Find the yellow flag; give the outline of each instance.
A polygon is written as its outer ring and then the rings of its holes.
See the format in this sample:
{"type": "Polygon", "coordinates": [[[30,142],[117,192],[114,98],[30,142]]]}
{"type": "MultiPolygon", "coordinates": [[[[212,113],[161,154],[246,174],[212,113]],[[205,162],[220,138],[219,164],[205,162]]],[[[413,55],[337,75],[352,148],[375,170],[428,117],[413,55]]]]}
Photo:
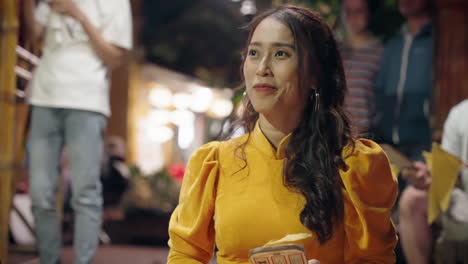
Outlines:
{"type": "Polygon", "coordinates": [[[429,191],[428,223],[431,224],[437,217],[440,211],[445,212],[448,208],[450,200],[450,195],[455,185],[458,175],[463,163],[459,158],[447,152],[440,148],[439,144],[433,142],[432,147],[432,153],[424,153],[426,160],[431,171],[432,181],[429,191]]]}
{"type": "MultiPolygon", "coordinates": [[[[427,219],[429,224],[433,222],[437,217],[439,212],[439,204],[437,201],[437,192],[435,191],[431,191],[431,186],[428,195],[428,215],[427,219]]],[[[432,153],[430,152],[423,151],[423,156],[425,159],[428,167],[431,172],[433,171],[432,164],[432,153]]],[[[432,174],[432,181],[434,177],[432,174]]]]}
{"type": "MultiPolygon", "coordinates": [[[[430,152],[423,151],[423,156],[430,171],[432,171],[432,153],[430,152]]],[[[433,143],[436,144],[438,143],[433,143]]]]}
{"type": "Polygon", "coordinates": [[[398,178],[398,176],[400,172],[400,168],[397,166],[391,163],[390,164],[391,171],[394,177],[397,178],[398,178]]]}

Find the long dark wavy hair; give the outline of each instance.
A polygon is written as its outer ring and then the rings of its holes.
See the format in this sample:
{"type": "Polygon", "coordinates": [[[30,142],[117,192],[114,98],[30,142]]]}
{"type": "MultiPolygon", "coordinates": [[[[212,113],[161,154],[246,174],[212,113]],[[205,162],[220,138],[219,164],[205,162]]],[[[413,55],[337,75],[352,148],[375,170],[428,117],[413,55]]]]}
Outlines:
{"type": "MultiPolygon", "coordinates": [[[[260,22],[267,18],[273,18],[289,27],[294,37],[298,60],[299,89],[311,96],[304,109],[300,123],[293,131],[286,149],[286,156],[283,174],[283,179],[285,186],[300,193],[305,197],[306,203],[299,217],[302,224],[317,235],[319,241],[323,244],[332,237],[335,225],[343,220],[344,209],[341,189],[342,185],[338,169],[346,167],[342,155],[342,151],[345,145],[354,143],[351,137],[350,122],[343,109],[343,105],[346,89],[345,80],[341,57],[331,30],[319,15],[305,8],[288,5],[272,9],[255,17],[249,25],[249,33],[243,61],[244,64],[248,45],[256,28],[260,22]],[[316,99],[313,95],[315,91],[319,92],[319,106],[316,110],[316,99]]],[[[248,135],[247,140],[236,149],[235,155],[243,160],[247,166],[245,158],[245,147],[259,117],[249,98],[245,95],[244,102],[244,111],[237,121],[233,123],[232,131],[241,126],[248,135]]]]}

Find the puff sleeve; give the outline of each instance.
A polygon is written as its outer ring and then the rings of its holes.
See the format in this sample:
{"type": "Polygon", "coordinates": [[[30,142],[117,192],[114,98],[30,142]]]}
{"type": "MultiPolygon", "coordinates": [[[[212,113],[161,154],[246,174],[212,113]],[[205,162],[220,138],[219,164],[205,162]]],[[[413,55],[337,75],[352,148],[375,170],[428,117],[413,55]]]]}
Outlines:
{"type": "Polygon", "coordinates": [[[214,243],[215,235],[213,218],[216,194],[216,189],[218,178],[218,152],[219,142],[213,142],[205,145],[198,149],[191,157],[187,166],[182,185],[178,204],[171,217],[169,225],[169,242],[170,250],[168,258],[168,264],[174,264],[210,263],[214,250],[214,243]]]}
{"type": "MultiPolygon", "coordinates": [[[[397,179],[392,175],[387,157],[379,145],[372,141],[360,139],[356,141],[355,147],[353,152],[345,161],[348,167],[346,170],[342,170],[340,174],[344,185],[344,204],[345,214],[344,225],[346,236],[344,252],[345,256],[345,263],[350,264],[379,263],[395,263],[395,258],[394,249],[397,242],[396,232],[390,217],[392,208],[395,202],[398,190],[397,183],[397,179]]],[[[349,154],[350,150],[348,147],[348,154],[344,153],[344,157],[349,154]]]]}

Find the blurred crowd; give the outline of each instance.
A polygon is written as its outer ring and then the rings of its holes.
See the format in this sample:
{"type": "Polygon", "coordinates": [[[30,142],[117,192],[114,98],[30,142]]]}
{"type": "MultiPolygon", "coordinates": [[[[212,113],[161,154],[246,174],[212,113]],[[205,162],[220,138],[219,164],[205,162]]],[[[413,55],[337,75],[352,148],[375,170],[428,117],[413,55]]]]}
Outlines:
{"type": "MultiPolygon", "coordinates": [[[[387,145],[407,159],[411,164],[397,169],[400,195],[392,216],[400,236],[400,246],[397,251],[399,263],[424,264],[430,263],[434,245],[434,225],[427,224],[427,205],[428,193],[431,183],[431,173],[423,156],[423,151],[430,151],[433,139],[430,121],[432,108],[434,39],[432,19],[433,13],[432,0],[400,0],[397,7],[406,21],[396,34],[384,42],[371,32],[370,24],[375,8],[375,0],[343,0],[340,17],[344,27],[343,37],[340,43],[348,91],[345,100],[345,107],[351,119],[354,136],[374,139],[377,143],[387,145]]],[[[78,213],[83,213],[80,204],[85,207],[90,205],[86,195],[73,202],[73,192],[85,191],[98,180],[102,186],[104,219],[121,219],[120,213],[112,209],[120,206],[124,195],[130,187],[131,173],[127,163],[125,142],[120,137],[110,137],[103,141],[102,135],[109,106],[104,103],[108,87],[101,84],[108,72],[99,66],[99,80],[93,80],[94,73],[83,71],[78,73],[86,75],[86,81],[103,90],[91,100],[88,93],[76,94],[76,87],[68,84],[66,80],[54,84],[60,92],[42,91],[32,95],[33,101],[32,128],[29,150],[35,152],[30,160],[32,174],[42,171],[45,161],[61,166],[61,173],[65,180],[65,212],[71,212],[74,205],[78,213]],[[100,168],[93,179],[81,186],[70,187],[69,164],[84,157],[75,155],[73,160],[69,160],[69,154],[74,155],[73,148],[82,147],[83,141],[67,146],[62,154],[63,139],[54,147],[53,157],[46,161],[43,150],[51,150],[51,145],[41,145],[40,137],[44,133],[54,133],[48,130],[52,125],[62,129],[83,131],[83,123],[94,122],[88,132],[96,137],[95,143],[89,142],[89,153],[93,153],[96,161],[84,164],[82,170],[87,170],[91,166],[100,168]],[[84,116],[77,108],[100,113],[93,116],[84,116]],[[103,142],[104,152],[102,160],[98,147],[103,142]],[[62,162],[50,160],[59,156],[60,151],[62,162]],[[51,95],[55,96],[56,101],[50,101],[51,95]],[[58,106],[60,111],[49,111],[58,106]],[[76,115],[76,123],[72,122],[76,115]]],[[[124,24],[130,22],[105,13],[109,20],[101,23],[110,29],[94,33],[92,28],[80,27],[72,20],[65,18],[64,28],[60,28],[62,16],[55,17],[49,21],[38,21],[44,24],[50,23],[56,35],[48,34],[42,64],[60,64],[62,58],[68,66],[71,61],[82,62],[83,58],[53,54],[57,48],[67,52],[80,52],[91,58],[87,63],[96,68],[95,54],[107,64],[112,65],[121,60],[121,50],[131,48],[130,31],[124,24]],[[94,52],[79,46],[83,42],[91,42],[94,52]],[[76,29],[80,33],[76,36],[68,34],[76,29]],[[122,30],[126,32],[124,40],[120,39],[122,30]],[[71,45],[69,50],[62,48],[66,44],[71,45]]],[[[468,112],[468,102],[464,101],[452,111],[446,124],[441,146],[466,163],[468,159],[468,125],[462,114],[468,112]]],[[[53,199],[44,196],[51,188],[37,181],[50,179],[36,178],[36,198],[33,202],[36,217],[47,219],[53,199]],[[41,203],[41,199],[50,203],[41,203]]],[[[84,20],[83,15],[71,7],[52,5],[52,9],[73,16],[78,20],[84,20]]],[[[29,16],[40,18],[50,11],[47,6],[42,6],[29,16]]],[[[47,67],[42,66],[35,74],[39,77],[48,76],[47,67]]],[[[92,216],[93,232],[102,233],[97,228],[100,224],[92,216]]],[[[72,143],[80,137],[72,132],[66,140],[72,143]]],[[[44,80],[35,77],[33,84],[39,88],[44,80]]],[[[468,188],[462,184],[465,179],[461,173],[461,191],[466,193],[468,188]]],[[[93,11],[90,16],[95,20],[102,19],[93,11]]],[[[62,74],[68,74],[66,67],[57,70],[62,74]]],[[[100,189],[94,186],[91,192],[100,193],[100,189]]],[[[130,11],[126,10],[117,12],[128,16],[130,11]]],[[[83,218],[76,223],[85,226],[83,218]]],[[[43,237],[47,237],[48,230],[43,230],[43,237]]],[[[91,256],[94,250],[84,249],[91,256]]],[[[101,242],[106,241],[105,236],[100,235],[101,242]]],[[[30,27],[37,28],[32,22],[30,27]]]]}
{"type": "MultiPolygon", "coordinates": [[[[433,256],[435,237],[440,237],[440,229],[448,228],[440,223],[428,224],[428,191],[432,181],[430,172],[422,153],[431,150],[431,142],[440,139],[433,138],[430,121],[432,108],[431,103],[433,87],[433,48],[434,38],[432,21],[433,17],[433,2],[428,0],[399,0],[399,10],[405,21],[399,32],[384,43],[374,38],[369,30],[369,22],[371,18],[374,1],[356,0],[345,0],[343,7],[343,19],[346,31],[343,47],[343,55],[348,87],[348,95],[346,99],[346,105],[353,122],[356,134],[369,137],[381,144],[388,144],[410,162],[398,168],[400,195],[395,208],[393,218],[398,230],[402,251],[399,257],[400,263],[406,259],[407,263],[430,263],[433,256]]],[[[467,108],[468,100],[453,108],[445,125],[442,140],[442,148],[467,163],[468,139],[467,121],[463,119],[461,112],[467,108]]],[[[467,236],[460,238],[446,237],[447,240],[466,240],[467,236]]],[[[468,210],[468,204],[464,203],[461,210],[468,210]]],[[[461,173],[459,182],[467,181],[461,173]]],[[[463,224],[459,224],[458,230],[463,230],[463,224]]],[[[463,190],[467,193],[466,185],[463,190]]]]}

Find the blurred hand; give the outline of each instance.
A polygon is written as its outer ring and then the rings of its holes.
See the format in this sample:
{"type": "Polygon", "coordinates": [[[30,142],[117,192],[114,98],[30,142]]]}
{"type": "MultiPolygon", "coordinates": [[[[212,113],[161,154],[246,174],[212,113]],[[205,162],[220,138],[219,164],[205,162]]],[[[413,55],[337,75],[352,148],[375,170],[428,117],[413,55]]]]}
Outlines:
{"type": "Polygon", "coordinates": [[[82,18],[83,14],[82,12],[74,2],[73,0],[53,0],[48,3],[53,10],[62,14],[68,15],[78,20],[82,18]]]}
{"type": "Polygon", "coordinates": [[[402,170],[402,174],[403,178],[407,179],[414,187],[418,189],[427,190],[429,187],[432,181],[431,173],[430,173],[429,169],[425,163],[418,161],[414,162],[412,167],[411,168],[407,168],[402,170]]]}
{"type": "Polygon", "coordinates": [[[313,260],[309,260],[308,263],[309,264],[320,264],[320,261],[319,261],[315,259],[311,259],[313,260]]]}

